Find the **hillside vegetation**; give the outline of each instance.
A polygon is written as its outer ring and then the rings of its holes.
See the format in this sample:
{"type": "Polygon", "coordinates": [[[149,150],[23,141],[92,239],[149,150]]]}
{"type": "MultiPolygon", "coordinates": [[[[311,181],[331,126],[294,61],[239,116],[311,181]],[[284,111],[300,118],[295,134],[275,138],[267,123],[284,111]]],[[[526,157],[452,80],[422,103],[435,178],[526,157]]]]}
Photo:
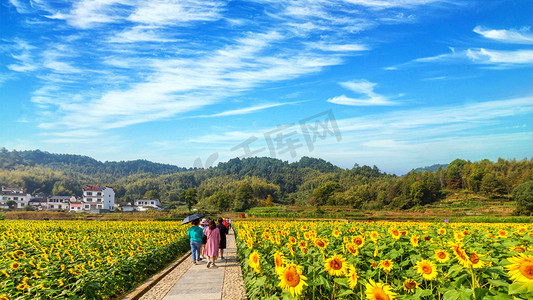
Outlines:
{"type": "Polygon", "coordinates": [[[271,206],[277,203],[290,205],[317,206],[350,206],[357,209],[406,209],[426,205],[466,191],[480,199],[510,201],[513,190],[520,184],[533,180],[533,160],[511,160],[499,159],[495,163],[486,159],[478,162],[457,159],[449,163],[445,169],[440,164],[435,171],[416,169],[403,176],[398,176],[382,172],[376,167],[354,165],[352,169],[342,169],[322,159],[303,157],[298,162],[290,163],[271,158],[237,158],[208,169],[188,169],[166,164],[159,164],[144,160],[113,162],[101,162],[85,156],[47,153],[40,151],[9,151],[2,147],[0,151],[0,185],[24,188],[27,193],[35,194],[72,195],[81,196],[83,185],[107,185],[115,188],[117,201],[129,201],[139,198],[160,198],[164,206],[171,208],[186,204],[190,207],[194,205],[206,208],[241,211],[258,206],[271,206]]]}

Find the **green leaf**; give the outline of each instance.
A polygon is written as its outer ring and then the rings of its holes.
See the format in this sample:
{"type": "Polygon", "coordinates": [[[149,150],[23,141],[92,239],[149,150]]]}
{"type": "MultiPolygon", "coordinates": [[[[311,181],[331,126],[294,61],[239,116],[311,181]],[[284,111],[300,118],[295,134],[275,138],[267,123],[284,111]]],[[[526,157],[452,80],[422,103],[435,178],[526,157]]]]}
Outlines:
{"type": "Polygon", "coordinates": [[[448,290],[443,296],[443,300],[457,300],[459,298],[460,294],[460,292],[456,290],[448,290]]]}
{"type": "Polygon", "coordinates": [[[485,288],[475,288],[474,290],[475,298],[479,300],[484,299],[485,295],[489,292],[489,289],[485,288]]]}
{"type": "Polygon", "coordinates": [[[517,294],[529,293],[533,293],[533,284],[530,283],[516,282],[509,286],[509,293],[510,295],[517,294]]]}
{"type": "Polygon", "coordinates": [[[345,290],[337,296],[340,297],[344,297],[355,293],[350,289],[346,289],[348,290],[345,290]]]}
{"type": "Polygon", "coordinates": [[[348,279],[346,278],[336,278],[335,277],[334,282],[341,286],[348,288],[349,288],[348,279]]]}
{"type": "Polygon", "coordinates": [[[488,283],[489,283],[494,286],[501,286],[508,287],[510,284],[504,281],[505,280],[488,279],[488,283]]]}

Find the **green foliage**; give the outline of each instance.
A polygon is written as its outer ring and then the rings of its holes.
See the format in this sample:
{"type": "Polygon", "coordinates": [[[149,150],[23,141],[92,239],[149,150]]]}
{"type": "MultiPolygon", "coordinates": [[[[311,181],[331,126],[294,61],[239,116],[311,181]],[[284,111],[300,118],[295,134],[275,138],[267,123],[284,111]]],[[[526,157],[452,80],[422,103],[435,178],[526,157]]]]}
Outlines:
{"type": "Polygon", "coordinates": [[[184,199],[188,209],[190,211],[192,210],[192,206],[196,204],[198,201],[197,196],[197,192],[196,188],[190,188],[184,191],[180,194],[180,198],[184,199]]]}
{"type": "Polygon", "coordinates": [[[533,214],[533,180],[531,180],[521,184],[513,190],[512,195],[517,204],[517,210],[518,214],[529,215],[533,214]]]}
{"type": "Polygon", "coordinates": [[[55,154],[39,151],[9,151],[0,147],[0,184],[4,186],[21,187],[28,193],[35,195],[39,193],[72,196],[81,196],[83,184],[110,185],[115,190],[117,202],[131,202],[136,199],[147,198],[158,198],[166,208],[189,207],[244,211],[250,208],[267,203],[268,194],[272,196],[272,203],[299,205],[333,205],[348,206],[358,209],[407,209],[436,202],[446,196],[444,190],[451,196],[463,190],[504,201],[509,199],[513,190],[520,184],[533,179],[533,161],[525,159],[520,161],[499,159],[496,163],[486,160],[475,162],[458,159],[451,162],[446,169],[441,165],[413,171],[401,176],[381,172],[377,167],[355,164],[352,169],[341,169],[321,159],[303,157],[294,164],[271,158],[235,158],[210,169],[188,169],[140,160],[129,162],[100,162],[86,156],[55,154]],[[185,197],[188,189],[196,189],[196,197],[185,197]]]}

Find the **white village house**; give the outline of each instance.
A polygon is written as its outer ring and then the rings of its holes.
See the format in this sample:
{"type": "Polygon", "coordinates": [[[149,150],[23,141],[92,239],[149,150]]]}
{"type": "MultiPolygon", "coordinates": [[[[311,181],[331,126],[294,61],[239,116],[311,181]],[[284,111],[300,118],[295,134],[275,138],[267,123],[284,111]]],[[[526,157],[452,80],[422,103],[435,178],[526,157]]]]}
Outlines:
{"type": "Polygon", "coordinates": [[[70,203],[74,201],[76,201],[76,197],[72,196],[51,196],[47,198],[46,209],[49,210],[62,210],[69,211],[70,209],[70,203]]]}
{"type": "Polygon", "coordinates": [[[160,209],[159,205],[160,203],[158,199],[138,199],[134,201],[134,206],[137,211],[144,211],[152,209],[160,209]]]}
{"type": "Polygon", "coordinates": [[[7,202],[11,200],[16,202],[15,208],[19,209],[24,207],[28,205],[30,198],[31,200],[31,195],[29,194],[25,194],[23,190],[18,188],[10,188],[2,187],[2,191],[0,193],[0,208],[9,208],[7,202]]]}
{"type": "Polygon", "coordinates": [[[84,186],[83,191],[83,211],[92,211],[101,210],[114,211],[115,201],[115,193],[112,188],[108,187],[88,186],[84,186]]]}

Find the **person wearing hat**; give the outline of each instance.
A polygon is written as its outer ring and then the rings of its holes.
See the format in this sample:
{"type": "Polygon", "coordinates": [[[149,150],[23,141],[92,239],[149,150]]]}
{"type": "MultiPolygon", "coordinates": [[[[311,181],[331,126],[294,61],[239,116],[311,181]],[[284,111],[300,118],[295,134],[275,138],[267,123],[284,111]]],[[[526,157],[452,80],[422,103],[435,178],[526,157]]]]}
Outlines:
{"type": "Polygon", "coordinates": [[[205,245],[207,241],[207,238],[206,231],[208,227],[208,223],[207,219],[204,218],[200,223],[200,228],[202,228],[204,235],[202,239],[201,251],[201,255],[200,260],[205,259],[205,245]]]}

